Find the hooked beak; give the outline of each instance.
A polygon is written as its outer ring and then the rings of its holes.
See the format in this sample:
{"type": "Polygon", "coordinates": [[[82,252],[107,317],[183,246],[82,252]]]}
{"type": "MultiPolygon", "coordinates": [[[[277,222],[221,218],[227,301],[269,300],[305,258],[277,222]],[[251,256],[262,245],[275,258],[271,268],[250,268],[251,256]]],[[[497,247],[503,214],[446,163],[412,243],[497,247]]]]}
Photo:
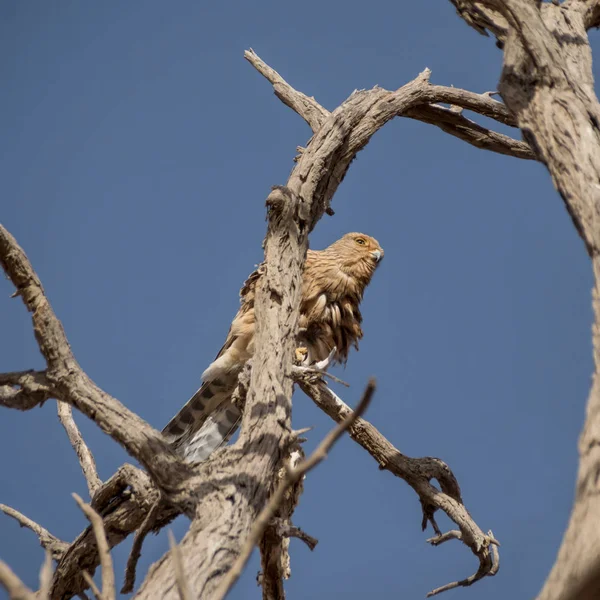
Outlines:
{"type": "Polygon", "coordinates": [[[377,250],[370,252],[371,256],[375,259],[376,263],[377,261],[378,263],[381,258],[382,254],[381,251],[377,250]]]}

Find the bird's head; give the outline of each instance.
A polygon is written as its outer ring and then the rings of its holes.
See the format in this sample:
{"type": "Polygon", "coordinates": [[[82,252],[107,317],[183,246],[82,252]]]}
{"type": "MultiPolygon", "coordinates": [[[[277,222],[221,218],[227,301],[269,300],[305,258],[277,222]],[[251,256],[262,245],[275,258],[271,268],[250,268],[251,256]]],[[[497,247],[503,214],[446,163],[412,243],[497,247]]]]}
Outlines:
{"type": "Polygon", "coordinates": [[[366,285],[384,256],[384,251],[377,240],[365,234],[356,232],[352,232],[346,234],[330,246],[328,250],[332,251],[336,256],[341,268],[346,274],[363,281],[366,285]]]}

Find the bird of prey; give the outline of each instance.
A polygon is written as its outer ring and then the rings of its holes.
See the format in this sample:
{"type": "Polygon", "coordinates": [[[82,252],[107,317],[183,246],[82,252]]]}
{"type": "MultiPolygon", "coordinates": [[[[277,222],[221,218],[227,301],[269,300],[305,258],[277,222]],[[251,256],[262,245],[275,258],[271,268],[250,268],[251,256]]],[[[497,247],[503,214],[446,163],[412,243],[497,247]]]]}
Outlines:
{"type": "MultiPolygon", "coordinates": [[[[305,363],[309,364],[326,359],[335,348],[332,362],[345,363],[351,346],[358,348],[358,341],[364,335],[361,326],[362,318],[359,307],[363,294],[384,254],[378,241],[364,233],[348,233],[325,249],[318,251],[308,250],[303,273],[299,326],[297,342],[305,363]]],[[[204,460],[216,449],[228,441],[236,430],[241,417],[241,410],[232,402],[232,394],[237,384],[238,375],[254,351],[255,318],[254,305],[256,285],[264,271],[262,264],[247,279],[240,292],[241,306],[232,323],[224,345],[215,359],[202,374],[202,386],[165,427],[163,434],[181,456],[188,462],[199,462],[204,460]]]]}

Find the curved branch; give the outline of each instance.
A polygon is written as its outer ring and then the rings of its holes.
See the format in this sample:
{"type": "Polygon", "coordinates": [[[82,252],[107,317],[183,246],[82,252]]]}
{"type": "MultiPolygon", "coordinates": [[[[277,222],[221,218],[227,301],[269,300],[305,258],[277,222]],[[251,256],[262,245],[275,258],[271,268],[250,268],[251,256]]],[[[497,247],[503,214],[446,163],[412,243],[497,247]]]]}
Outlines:
{"type": "Polygon", "coordinates": [[[44,403],[47,400],[52,397],[52,390],[50,384],[47,379],[45,371],[31,371],[0,373],[0,406],[26,411],[44,403]]]}
{"type": "MultiPolygon", "coordinates": [[[[160,493],[146,473],[126,463],[97,492],[91,504],[92,508],[102,516],[109,546],[111,548],[119,544],[142,525],[147,514],[159,499],[160,493]]],[[[54,578],[51,599],[60,600],[80,594],[87,586],[82,574],[83,569],[92,575],[100,562],[95,538],[89,526],[68,547],[57,566],[54,578]]],[[[180,513],[175,507],[166,507],[156,520],[162,528],[180,513]]]]}
{"type": "MultiPolygon", "coordinates": [[[[436,102],[449,103],[460,109],[470,110],[509,126],[516,126],[516,119],[504,104],[492,99],[490,93],[478,94],[460,89],[441,86],[432,86],[428,91],[431,99],[424,98],[422,102],[416,102],[414,107],[409,107],[405,111],[399,110],[392,116],[403,116],[422,121],[436,126],[448,133],[479,148],[519,158],[538,160],[530,148],[525,142],[515,140],[505,135],[494,132],[462,116],[454,110],[435,105],[436,102]]],[[[308,97],[295,89],[274,70],[265,63],[252,49],[245,52],[245,57],[273,86],[277,97],[309,123],[315,133],[331,114],[314,99],[308,97]]],[[[374,88],[371,92],[386,93],[382,88],[374,88]]]]}
{"type": "Polygon", "coordinates": [[[405,116],[415,120],[431,124],[441,129],[445,132],[462,140],[478,148],[483,149],[510,156],[527,160],[539,160],[526,142],[516,140],[505,135],[488,129],[465,117],[461,114],[451,109],[435,105],[425,105],[406,111],[405,116]]]}
{"type": "MultiPolygon", "coordinates": [[[[402,454],[370,423],[362,419],[357,419],[349,428],[349,436],[365,449],[379,464],[380,469],[387,470],[408,483],[418,495],[423,509],[423,530],[429,521],[437,535],[427,541],[435,546],[449,539],[458,539],[468,546],[479,561],[479,568],[475,574],[459,582],[455,582],[434,590],[428,595],[434,595],[453,587],[470,585],[486,576],[496,575],[497,566],[490,549],[491,545],[498,544],[490,534],[485,534],[474,521],[464,506],[459,485],[450,468],[440,459],[430,457],[422,458],[412,458],[402,454]],[[440,508],[459,528],[459,532],[442,534],[434,518],[434,512],[440,508]],[[440,489],[436,488],[430,481],[435,478],[439,483],[440,489]]],[[[297,367],[293,372],[296,380],[305,394],[313,400],[317,406],[338,423],[343,422],[353,411],[321,380],[297,367]]]]}
{"type": "Polygon", "coordinates": [[[0,583],[6,590],[11,600],[37,600],[35,593],[30,590],[10,568],[7,564],[0,560],[0,583]]]}
{"type": "MultiPolygon", "coordinates": [[[[158,484],[175,502],[178,490],[190,476],[191,470],[172,450],[160,433],[114,398],[96,386],[79,365],[72,353],[62,325],[52,309],[39,279],[27,257],[12,235],[0,224],[0,263],[32,316],[34,331],[40,350],[47,363],[46,379],[50,383],[52,395],[74,406],[95,422],[101,429],[115,440],[131,455],[141,462],[158,484]]],[[[18,399],[18,394],[7,395],[5,385],[2,389],[2,401],[5,406],[14,405],[18,399]]],[[[41,400],[49,397],[45,391],[33,397],[41,400]]],[[[27,398],[31,401],[32,395],[28,394],[27,398]]]]}

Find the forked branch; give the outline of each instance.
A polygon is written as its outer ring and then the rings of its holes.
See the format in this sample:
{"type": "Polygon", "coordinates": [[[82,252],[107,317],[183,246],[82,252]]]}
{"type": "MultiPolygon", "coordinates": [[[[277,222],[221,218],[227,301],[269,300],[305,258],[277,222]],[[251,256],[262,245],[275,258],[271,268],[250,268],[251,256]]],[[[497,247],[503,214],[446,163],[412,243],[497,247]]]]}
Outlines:
{"type": "MultiPolygon", "coordinates": [[[[370,423],[361,418],[353,422],[348,428],[350,437],[360,445],[378,462],[380,469],[387,470],[408,483],[418,495],[423,509],[423,530],[430,522],[437,535],[427,541],[435,546],[449,539],[458,539],[468,546],[479,560],[479,568],[475,574],[466,579],[443,586],[432,591],[429,595],[434,595],[458,586],[468,586],[486,576],[492,576],[496,574],[499,562],[493,558],[498,556],[497,548],[491,553],[491,546],[497,545],[497,541],[489,533],[485,534],[471,517],[464,505],[458,483],[450,468],[440,459],[428,457],[424,458],[411,458],[402,454],[370,423]],[[440,508],[460,528],[458,532],[442,534],[434,518],[434,514],[440,508]],[[430,482],[434,479],[438,481],[441,489],[437,488],[430,482]]],[[[312,399],[316,405],[338,423],[344,422],[353,411],[320,379],[300,368],[295,368],[294,376],[304,393],[312,399]]]]}
{"type": "MultiPolygon", "coordinates": [[[[516,126],[516,121],[505,105],[492,99],[489,94],[478,94],[455,88],[429,85],[428,89],[423,89],[421,96],[414,99],[410,106],[402,107],[382,122],[375,117],[375,122],[377,129],[393,116],[403,116],[434,125],[449,134],[479,148],[507,155],[530,160],[538,160],[527,143],[513,139],[507,135],[492,131],[460,114],[455,108],[465,109],[493,119],[505,125],[516,126]],[[453,105],[452,110],[435,103],[444,103],[453,105]]],[[[331,113],[314,99],[296,90],[252,50],[247,50],[244,57],[271,83],[278,98],[303,118],[316,134],[331,113]]],[[[388,95],[400,92],[402,88],[392,93],[378,87],[360,93],[388,99],[388,95]]]]}
{"type": "Polygon", "coordinates": [[[76,407],[107,433],[127,451],[142,463],[160,487],[172,494],[189,477],[191,470],[174,453],[161,434],[118,401],[96,386],[81,368],[72,353],[62,325],[53,311],[40,281],[25,253],[10,233],[0,224],[0,264],[16,288],[16,292],[32,315],[33,328],[41,352],[47,363],[46,373],[32,372],[0,374],[0,404],[10,408],[29,409],[50,397],[54,397],[76,407]]]}

